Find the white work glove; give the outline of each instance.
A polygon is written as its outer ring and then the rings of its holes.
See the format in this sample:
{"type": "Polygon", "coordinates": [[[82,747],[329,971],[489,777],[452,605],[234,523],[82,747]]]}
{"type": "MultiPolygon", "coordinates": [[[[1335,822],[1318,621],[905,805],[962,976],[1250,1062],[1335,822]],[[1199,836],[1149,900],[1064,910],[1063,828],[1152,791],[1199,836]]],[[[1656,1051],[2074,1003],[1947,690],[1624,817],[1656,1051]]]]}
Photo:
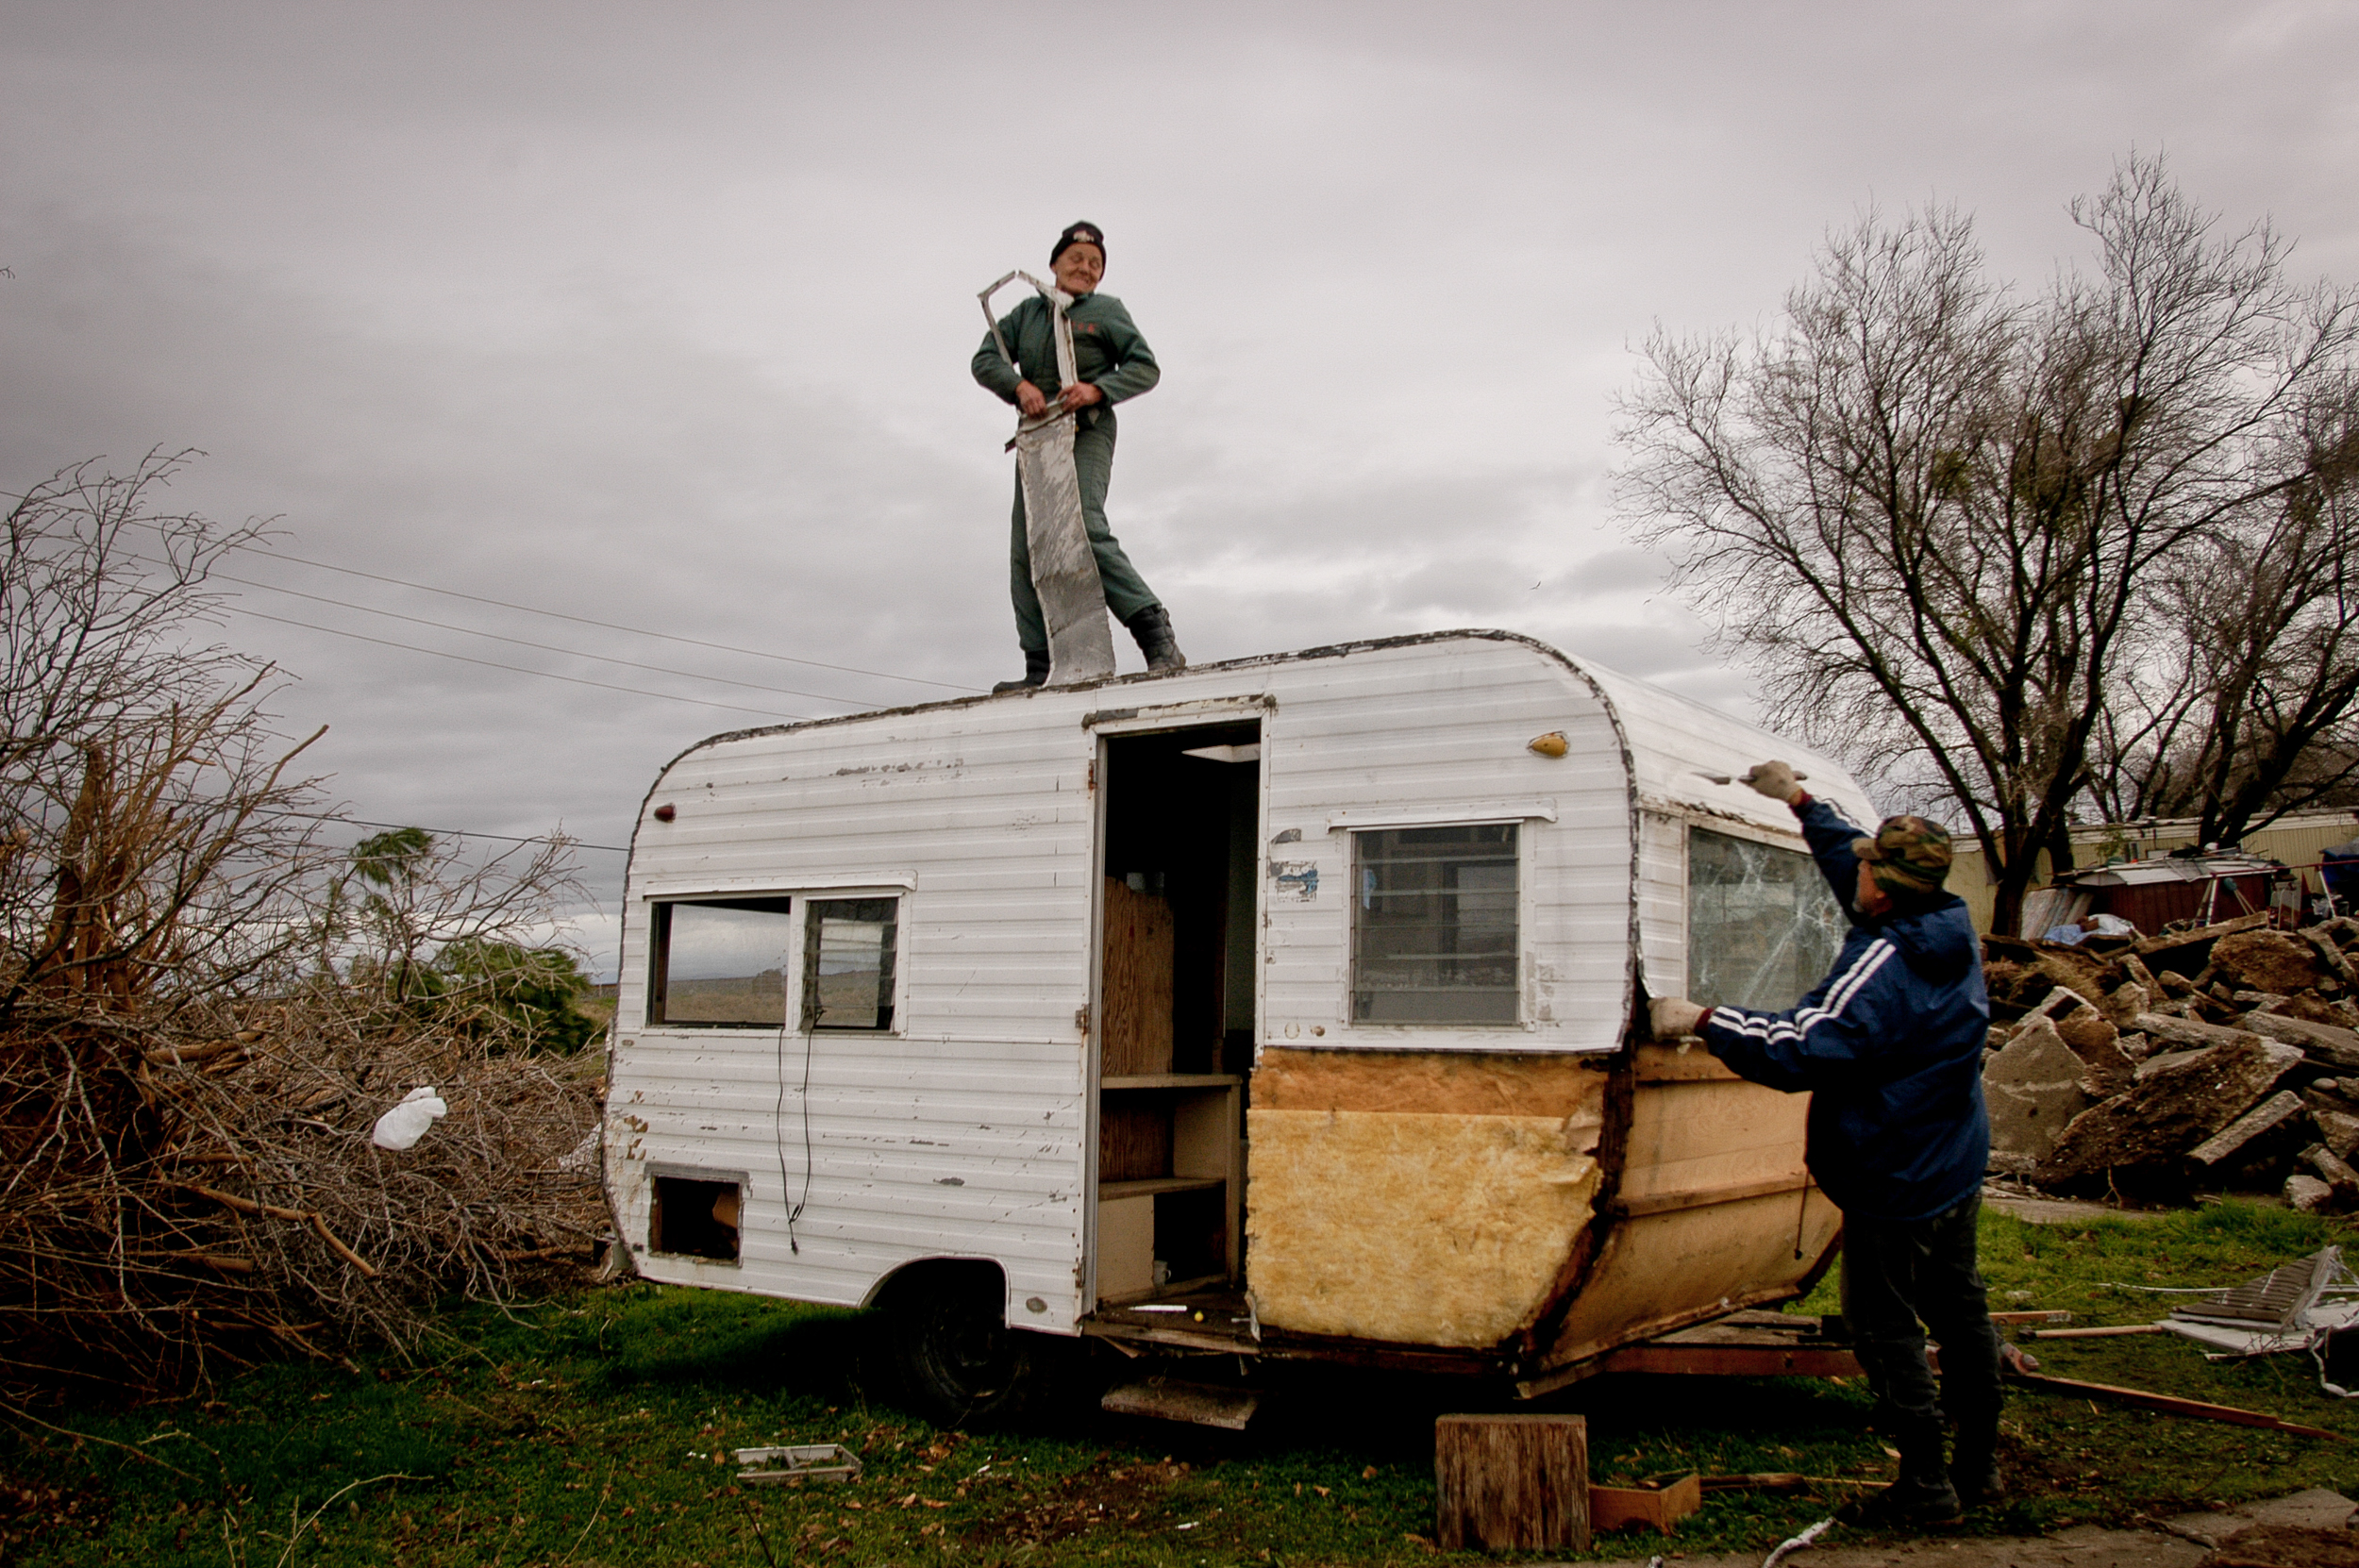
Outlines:
{"type": "Polygon", "coordinates": [[[1770,760],[1754,765],[1737,780],[1763,795],[1790,805],[1804,792],[1798,782],[1799,776],[1788,763],[1781,760],[1770,760]]]}
{"type": "Polygon", "coordinates": [[[1665,997],[1649,999],[1649,1022],[1653,1038],[1659,1042],[1672,1042],[1697,1033],[1709,1009],[1685,999],[1665,997]]]}

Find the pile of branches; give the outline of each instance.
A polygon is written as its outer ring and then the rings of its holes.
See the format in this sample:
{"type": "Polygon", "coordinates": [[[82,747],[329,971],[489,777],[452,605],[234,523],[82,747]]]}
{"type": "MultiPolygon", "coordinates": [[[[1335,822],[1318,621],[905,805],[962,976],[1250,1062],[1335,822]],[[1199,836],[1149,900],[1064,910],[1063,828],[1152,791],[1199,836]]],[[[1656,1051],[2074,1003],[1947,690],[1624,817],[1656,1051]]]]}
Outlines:
{"type": "Polygon", "coordinates": [[[0,540],[0,635],[9,653],[0,703],[0,1398],[92,1381],[159,1391],[286,1353],[341,1359],[362,1342],[414,1344],[449,1292],[498,1298],[588,1258],[606,1223],[594,1149],[598,1065],[571,1000],[581,980],[569,957],[547,944],[555,911],[573,897],[568,842],[554,837],[477,864],[408,828],[344,849],[317,781],[297,772],[310,741],[280,735],[265,707],[276,672],[201,639],[219,609],[207,572],[253,536],[149,506],[177,460],[152,458],[128,478],[72,470],[16,499],[0,540]],[[387,1149],[371,1139],[379,1116],[422,1086],[438,1092],[448,1110],[411,1148],[387,1149]]]}

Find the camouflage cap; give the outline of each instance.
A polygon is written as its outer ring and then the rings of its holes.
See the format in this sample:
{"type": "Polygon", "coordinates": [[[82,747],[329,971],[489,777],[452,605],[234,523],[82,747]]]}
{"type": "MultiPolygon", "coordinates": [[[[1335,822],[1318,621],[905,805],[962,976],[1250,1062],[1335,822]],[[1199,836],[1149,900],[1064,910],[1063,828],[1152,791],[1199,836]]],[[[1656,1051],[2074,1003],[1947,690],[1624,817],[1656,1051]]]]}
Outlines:
{"type": "Polygon", "coordinates": [[[1889,892],[1923,893],[1939,892],[1953,861],[1952,837],[1943,826],[1915,814],[1886,818],[1873,837],[1854,840],[1851,848],[1859,859],[1871,865],[1873,877],[1889,892]]]}

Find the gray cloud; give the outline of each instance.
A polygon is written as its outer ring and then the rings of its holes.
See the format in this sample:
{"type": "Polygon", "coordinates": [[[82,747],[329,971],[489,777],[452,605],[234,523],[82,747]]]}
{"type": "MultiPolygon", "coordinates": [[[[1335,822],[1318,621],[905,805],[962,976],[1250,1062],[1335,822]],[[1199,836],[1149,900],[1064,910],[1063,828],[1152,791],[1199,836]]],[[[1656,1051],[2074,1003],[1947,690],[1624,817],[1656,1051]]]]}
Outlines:
{"type": "MultiPolygon", "coordinates": [[[[1126,413],[1113,515],[1199,659],[1464,623],[1502,625],[1740,709],[1748,683],[1698,650],[1704,631],[1610,510],[1611,403],[1652,322],[1688,330],[1765,318],[1829,225],[1941,194],[1976,212],[1999,265],[2034,282],[2077,244],[2062,207],[2131,146],[2167,149],[2186,186],[2239,224],[2271,212],[2322,273],[2359,275],[2342,77],[2359,18],[2331,5],[1838,6],[1307,6],[1045,8],[420,4],[370,8],[0,1],[0,485],[93,453],[204,446],[178,495],[217,516],[279,515],[290,553],[335,565],[746,647],[975,687],[1014,667],[1004,590],[1007,412],[966,380],[979,288],[1082,214],[1110,228],[1109,289],[1127,299],[1167,366],[1165,385],[1126,413]]],[[[334,725],[320,755],[360,816],[508,833],[567,826],[616,843],[660,762],[695,736],[753,719],[679,696],[799,712],[898,701],[934,689],[607,633],[280,561],[253,563],[257,581],[564,647],[825,694],[775,696],[470,638],[252,589],[242,603],[328,632],[239,617],[232,634],[302,677],[283,698],[289,726],[334,725]],[[637,697],[352,640],[340,631],[672,695],[637,697]]]]}

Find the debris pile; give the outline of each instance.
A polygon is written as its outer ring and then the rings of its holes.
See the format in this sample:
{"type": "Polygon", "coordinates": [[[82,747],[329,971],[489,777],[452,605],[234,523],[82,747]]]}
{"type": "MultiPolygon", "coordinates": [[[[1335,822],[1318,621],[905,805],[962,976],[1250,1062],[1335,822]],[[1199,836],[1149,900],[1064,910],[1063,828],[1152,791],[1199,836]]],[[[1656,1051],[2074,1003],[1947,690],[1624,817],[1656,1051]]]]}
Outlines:
{"type": "Polygon", "coordinates": [[[2282,1192],[2292,1205],[2309,1211],[2359,1210],[2359,920],[2343,917],[2297,930],[2272,929],[2266,911],[2229,922],[2148,937],[2091,938],[2077,945],[1986,938],[1986,968],[1994,1022],[1983,1080],[1992,1124],[1992,1169],[2053,1193],[2171,1202],[2196,1191],[2282,1192]]]}
{"type": "Polygon", "coordinates": [[[16,1243],[0,1253],[0,1396],[15,1399],[88,1382],[173,1391],[279,1354],[336,1360],[360,1342],[414,1344],[448,1292],[502,1300],[541,1276],[560,1276],[590,1260],[606,1222],[594,1151],[579,1146],[595,1121],[598,1057],[532,1052],[512,1028],[465,1029],[429,1013],[366,1004],[347,988],[322,986],[266,1003],[189,1009],[171,1021],[125,1021],[111,1033],[42,1041],[0,1034],[0,1103],[12,1112],[46,1105],[46,1117],[0,1117],[15,1162],[0,1197],[0,1226],[16,1243]],[[448,1112],[398,1152],[372,1141],[371,1128],[423,1084],[435,1085],[448,1112]]]}

